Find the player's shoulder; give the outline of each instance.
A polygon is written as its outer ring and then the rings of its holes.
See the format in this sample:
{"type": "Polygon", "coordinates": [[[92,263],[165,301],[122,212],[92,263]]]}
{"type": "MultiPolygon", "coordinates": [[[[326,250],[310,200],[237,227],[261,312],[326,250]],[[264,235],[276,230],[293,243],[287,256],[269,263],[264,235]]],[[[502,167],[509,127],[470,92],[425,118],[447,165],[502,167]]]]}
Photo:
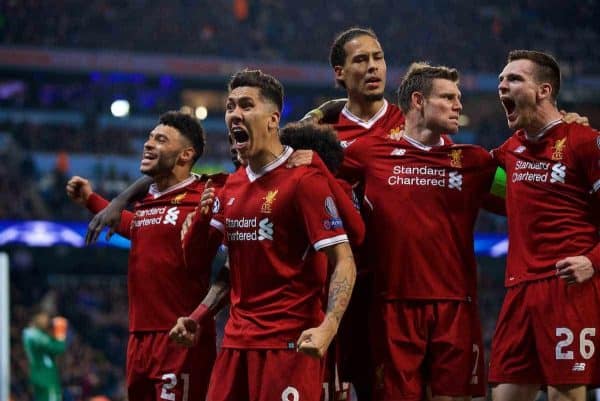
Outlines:
{"type": "Polygon", "coordinates": [[[216,188],[222,187],[227,181],[230,175],[229,173],[221,172],[222,173],[196,175],[196,184],[201,186],[205,186],[209,179],[211,181],[211,185],[216,188]]]}
{"type": "Polygon", "coordinates": [[[482,147],[478,145],[472,144],[458,144],[455,143],[447,145],[447,149],[450,156],[453,160],[465,159],[463,161],[470,164],[483,165],[481,164],[492,162],[492,156],[489,151],[482,147]]]}
{"type": "Polygon", "coordinates": [[[557,135],[564,135],[568,137],[568,141],[574,144],[581,143],[587,143],[591,140],[598,141],[598,146],[600,146],[600,132],[592,127],[584,125],[577,123],[564,123],[557,127],[557,135]]]}

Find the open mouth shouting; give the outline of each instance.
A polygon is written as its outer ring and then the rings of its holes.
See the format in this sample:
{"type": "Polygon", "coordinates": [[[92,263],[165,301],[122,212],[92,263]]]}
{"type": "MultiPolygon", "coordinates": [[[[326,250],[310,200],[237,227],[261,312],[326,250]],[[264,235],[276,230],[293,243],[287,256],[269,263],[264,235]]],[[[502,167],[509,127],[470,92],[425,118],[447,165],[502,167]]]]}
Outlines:
{"type": "Polygon", "coordinates": [[[233,145],[234,149],[239,150],[243,149],[247,147],[249,143],[249,135],[246,130],[239,126],[231,127],[230,134],[233,139],[234,143],[233,145]]]}
{"type": "Polygon", "coordinates": [[[505,110],[506,116],[509,122],[511,122],[515,121],[517,117],[517,114],[516,109],[517,109],[515,101],[509,97],[505,96],[504,96],[500,98],[502,104],[505,110]]]}

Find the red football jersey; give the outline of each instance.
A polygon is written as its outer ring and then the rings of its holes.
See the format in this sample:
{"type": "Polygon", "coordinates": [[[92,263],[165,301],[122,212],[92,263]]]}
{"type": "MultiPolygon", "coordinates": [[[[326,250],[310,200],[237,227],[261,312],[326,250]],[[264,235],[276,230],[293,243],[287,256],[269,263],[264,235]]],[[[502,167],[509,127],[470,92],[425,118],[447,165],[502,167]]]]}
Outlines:
{"type": "MultiPolygon", "coordinates": [[[[150,188],[148,195],[139,203],[135,207],[129,230],[119,230],[119,234],[131,239],[131,247],[128,266],[129,332],[146,331],[167,331],[171,329],[179,317],[189,315],[206,295],[209,286],[210,270],[200,264],[184,265],[180,234],[182,225],[187,215],[194,210],[200,201],[207,177],[199,177],[194,175],[160,193],[153,184],[150,188]]],[[[215,187],[222,185],[226,175],[216,175],[211,177],[215,187]]],[[[132,216],[125,211],[123,220],[127,221],[132,216]]],[[[91,210],[95,212],[97,208],[89,204],[91,210]]],[[[98,199],[91,198],[92,202],[97,204],[98,199]]]]}
{"type": "Polygon", "coordinates": [[[556,272],[555,263],[564,257],[582,255],[589,256],[596,269],[600,268],[598,225],[598,191],[600,187],[600,137],[598,131],[578,124],[568,124],[558,121],[533,141],[527,139],[523,131],[517,131],[502,145],[493,151],[493,155],[507,172],[507,192],[506,196],[509,236],[509,246],[505,282],[506,287],[523,282],[554,276],[556,272]]]}
{"type": "Polygon", "coordinates": [[[320,297],[326,280],[327,263],[315,263],[313,259],[319,250],[348,240],[343,228],[328,181],[319,170],[309,166],[304,166],[291,169],[284,165],[293,150],[287,146],[282,156],[263,168],[260,173],[254,173],[250,168],[242,169],[231,175],[215,201],[214,217],[210,224],[223,233],[229,252],[231,287],[231,314],[225,329],[223,347],[236,348],[295,348],[295,342],[303,330],[319,325],[323,318],[323,309],[320,297]]]}
{"type": "Polygon", "coordinates": [[[385,299],[465,300],[476,297],[476,266],[473,244],[473,228],[483,197],[490,189],[496,166],[488,152],[478,146],[447,144],[442,137],[441,146],[427,147],[406,137],[369,135],[359,139],[347,148],[348,162],[340,174],[344,177],[365,182],[365,195],[363,201],[367,230],[365,244],[367,253],[362,256],[368,258],[374,272],[376,295],[385,299]]]}
{"type": "Polygon", "coordinates": [[[403,127],[405,119],[403,114],[399,108],[395,105],[391,104],[384,100],[384,105],[370,120],[365,121],[351,113],[347,107],[344,107],[338,118],[338,122],[332,126],[337,131],[342,147],[345,149],[357,139],[365,135],[399,133],[403,127]]]}

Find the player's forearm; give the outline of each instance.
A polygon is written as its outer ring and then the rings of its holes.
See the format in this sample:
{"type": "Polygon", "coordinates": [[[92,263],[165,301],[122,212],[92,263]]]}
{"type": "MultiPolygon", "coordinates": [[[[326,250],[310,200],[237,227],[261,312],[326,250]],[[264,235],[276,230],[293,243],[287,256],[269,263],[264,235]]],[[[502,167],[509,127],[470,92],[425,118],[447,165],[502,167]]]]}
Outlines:
{"type": "Polygon", "coordinates": [[[147,193],[150,186],[153,182],[152,178],[144,175],[137,180],[118,195],[111,201],[124,206],[125,207],[129,204],[135,201],[144,197],[147,193]]]}
{"type": "Polygon", "coordinates": [[[339,253],[329,284],[328,301],[327,309],[324,321],[334,326],[336,332],[344,313],[349,304],[356,277],[356,269],[354,260],[348,244],[340,244],[337,246],[344,245],[346,249],[339,253]]]}
{"type": "Polygon", "coordinates": [[[228,264],[228,258],[221,268],[217,276],[216,280],[211,286],[208,293],[202,303],[206,305],[209,310],[213,315],[219,312],[223,307],[229,303],[230,281],[229,276],[230,272],[228,264]]]}
{"type": "Polygon", "coordinates": [[[64,340],[50,339],[50,341],[46,342],[39,347],[42,348],[47,352],[53,355],[58,355],[64,353],[66,349],[66,341],[64,340]]]}
{"type": "Polygon", "coordinates": [[[228,304],[229,300],[230,283],[229,280],[229,270],[228,266],[224,265],[219,272],[216,281],[211,286],[206,296],[190,316],[190,317],[200,324],[205,319],[209,317],[211,318],[215,316],[224,306],[228,304]]]}
{"type": "MultiPolygon", "coordinates": [[[[86,208],[91,212],[96,214],[104,209],[109,205],[109,201],[104,198],[96,193],[92,192],[88,198],[86,202],[86,208]]],[[[133,218],[133,214],[128,211],[122,211],[119,226],[116,231],[117,233],[126,238],[130,238],[130,230],[131,222],[133,218]]]]}

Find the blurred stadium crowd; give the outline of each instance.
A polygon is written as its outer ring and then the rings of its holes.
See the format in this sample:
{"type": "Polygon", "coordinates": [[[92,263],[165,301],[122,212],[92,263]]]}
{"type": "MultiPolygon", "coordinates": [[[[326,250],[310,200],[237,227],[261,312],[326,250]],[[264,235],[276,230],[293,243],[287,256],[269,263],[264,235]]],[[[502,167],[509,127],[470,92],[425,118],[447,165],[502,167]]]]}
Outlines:
{"type": "MultiPolygon", "coordinates": [[[[600,8],[595,1],[522,0],[511,2],[492,0],[482,2],[419,0],[356,0],[332,2],[305,0],[300,8],[291,0],[201,0],[90,0],[83,8],[79,0],[7,0],[0,3],[0,45],[49,48],[110,49],[273,61],[326,63],[329,42],[337,32],[351,25],[372,26],[379,36],[389,65],[404,65],[413,60],[423,59],[454,66],[461,70],[496,74],[509,49],[518,48],[540,48],[557,56],[566,75],[600,74],[600,59],[596,50],[600,41],[600,8]]],[[[12,79],[0,79],[0,219],[85,220],[90,215],[68,201],[63,188],[72,174],[86,174],[98,192],[110,199],[138,177],[137,167],[143,143],[159,112],[181,108],[181,92],[185,83],[165,77],[155,80],[134,74],[114,79],[93,73],[85,75],[26,73],[17,79],[12,71],[12,79]],[[124,94],[132,100],[133,110],[151,118],[148,124],[111,124],[102,118],[111,100],[124,94]]],[[[11,251],[11,388],[13,401],[30,400],[26,377],[26,361],[21,344],[20,333],[39,304],[50,299],[56,310],[70,320],[69,351],[59,359],[65,390],[65,401],[86,401],[102,393],[114,401],[125,400],[123,378],[127,332],[127,293],[124,275],[127,257],[121,253],[115,257],[120,270],[109,276],[79,276],[46,271],[36,265],[36,250],[15,247],[11,251]]],[[[481,113],[486,106],[475,107],[487,94],[471,93],[473,116],[456,141],[477,143],[489,149],[502,143],[507,136],[506,124],[497,103],[491,113],[481,113]]],[[[502,261],[485,260],[480,282],[482,318],[488,349],[502,295],[502,261]]],[[[222,111],[215,110],[207,127],[208,147],[202,163],[210,170],[231,169],[222,111]]],[[[335,95],[332,87],[321,94],[317,90],[289,91],[287,121],[295,120],[325,99],[335,95]]],[[[478,232],[506,232],[505,220],[483,212],[477,224],[478,232]]],[[[592,125],[600,125],[598,99],[582,111],[571,101],[568,107],[590,117],[592,125]]],[[[49,258],[64,258],[70,251],[56,247],[49,258]]],[[[73,265],[89,272],[90,268],[79,255],[73,265]]],[[[87,258],[98,257],[102,250],[87,250],[87,258]]],[[[394,100],[392,84],[388,83],[390,102],[394,100]]]]}
{"type": "Polygon", "coordinates": [[[600,13],[593,0],[570,2],[554,0],[485,1],[481,2],[424,0],[392,1],[388,0],[329,2],[306,0],[300,8],[295,1],[253,0],[238,0],[198,1],[138,0],[132,1],[94,0],[82,8],[78,0],[64,0],[49,2],[33,0],[6,0],[1,8],[0,34],[7,44],[95,49],[117,49],[150,52],[169,52],[267,60],[282,60],[322,62],[327,58],[327,49],[305,44],[316,44],[353,24],[375,27],[389,62],[405,63],[415,59],[427,59],[467,70],[494,71],[511,48],[542,48],[552,53],[569,66],[573,74],[600,72],[599,62],[588,57],[600,39],[600,30],[597,23],[600,13]],[[143,15],[143,24],[131,23],[143,15]]]}

